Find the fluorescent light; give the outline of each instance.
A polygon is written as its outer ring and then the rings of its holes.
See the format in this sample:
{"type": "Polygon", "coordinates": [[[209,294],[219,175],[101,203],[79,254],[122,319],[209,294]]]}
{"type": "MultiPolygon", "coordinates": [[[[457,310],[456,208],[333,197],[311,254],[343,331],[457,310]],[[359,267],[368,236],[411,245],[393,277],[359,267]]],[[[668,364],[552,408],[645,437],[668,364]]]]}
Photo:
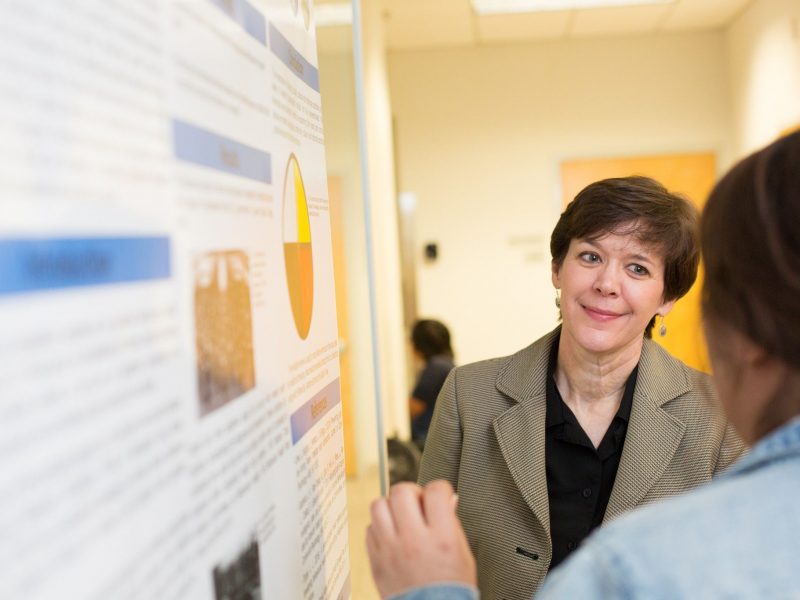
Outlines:
{"type": "Polygon", "coordinates": [[[568,10],[589,8],[668,4],[675,0],[471,0],[474,11],[479,15],[521,13],[568,10]]]}
{"type": "Polygon", "coordinates": [[[417,200],[416,195],[412,192],[401,192],[398,196],[398,203],[400,208],[402,212],[409,213],[413,213],[417,204],[417,200]]]}
{"type": "Polygon", "coordinates": [[[325,4],[315,4],[314,15],[315,23],[317,27],[352,25],[353,15],[352,3],[325,4]]]}

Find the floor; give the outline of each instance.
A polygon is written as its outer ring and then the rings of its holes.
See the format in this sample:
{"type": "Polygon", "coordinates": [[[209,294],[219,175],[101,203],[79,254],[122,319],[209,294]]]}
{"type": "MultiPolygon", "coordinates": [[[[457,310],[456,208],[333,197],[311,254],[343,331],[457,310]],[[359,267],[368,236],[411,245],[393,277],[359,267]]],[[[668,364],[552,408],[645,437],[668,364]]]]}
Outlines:
{"type": "Polygon", "coordinates": [[[365,533],[370,521],[369,507],[372,500],[380,495],[380,488],[378,470],[374,469],[355,478],[347,479],[347,485],[350,556],[352,600],[379,600],[380,598],[371,577],[365,543],[365,533]]]}

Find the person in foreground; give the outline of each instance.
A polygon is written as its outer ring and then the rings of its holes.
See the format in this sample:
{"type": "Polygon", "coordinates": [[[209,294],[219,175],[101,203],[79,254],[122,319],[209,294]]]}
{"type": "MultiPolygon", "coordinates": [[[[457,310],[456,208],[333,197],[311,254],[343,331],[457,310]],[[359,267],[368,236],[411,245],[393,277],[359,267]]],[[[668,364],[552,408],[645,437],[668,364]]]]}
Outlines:
{"type": "MultiPolygon", "coordinates": [[[[702,243],[706,267],[702,298],[705,330],[721,403],[730,420],[745,441],[754,445],[748,454],[712,483],[685,495],[634,511],[599,530],[569,559],[549,576],[537,598],[649,598],[800,598],[797,556],[800,546],[800,510],[796,507],[800,488],[800,196],[800,132],[784,138],[741,162],[717,184],[706,206],[702,222],[702,243]]],[[[448,482],[434,482],[424,489],[409,484],[391,490],[389,498],[376,501],[366,539],[374,576],[381,595],[405,600],[477,599],[476,568],[454,509],[455,497],[448,482]]]]}
{"type": "Polygon", "coordinates": [[[484,600],[528,600],[540,586],[550,568],[557,566],[597,527],[631,509],[697,487],[728,467],[744,449],[713,400],[715,393],[709,376],[686,366],[649,338],[655,323],[662,320],[695,280],[699,258],[696,211],[688,202],[647,177],[627,177],[598,181],[584,188],[561,215],[551,235],[552,278],[562,322],[559,327],[516,354],[460,367],[451,372],[437,401],[420,468],[421,485],[440,478],[449,481],[460,497],[458,513],[476,560],[479,587],[484,600]]]}

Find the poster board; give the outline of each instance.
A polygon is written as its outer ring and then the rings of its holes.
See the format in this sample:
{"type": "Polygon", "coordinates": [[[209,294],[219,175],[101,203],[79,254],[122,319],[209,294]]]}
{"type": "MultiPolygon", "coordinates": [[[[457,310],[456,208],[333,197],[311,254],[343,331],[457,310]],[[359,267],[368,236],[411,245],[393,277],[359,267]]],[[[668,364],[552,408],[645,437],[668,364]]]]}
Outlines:
{"type": "Polygon", "coordinates": [[[0,387],[0,597],[98,599],[350,598],[335,301],[313,9],[310,0],[45,0],[41,2],[9,1],[0,6],[0,387]]]}

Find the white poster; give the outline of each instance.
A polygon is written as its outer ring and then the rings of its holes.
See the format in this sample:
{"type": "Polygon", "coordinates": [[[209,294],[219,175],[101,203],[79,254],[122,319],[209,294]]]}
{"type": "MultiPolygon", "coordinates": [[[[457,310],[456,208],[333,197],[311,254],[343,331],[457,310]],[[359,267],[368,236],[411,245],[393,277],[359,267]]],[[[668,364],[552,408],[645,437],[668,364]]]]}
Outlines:
{"type": "Polygon", "coordinates": [[[347,599],[350,595],[335,302],[313,9],[310,0],[43,0],[4,0],[0,5],[0,332],[0,599],[347,599]]]}

